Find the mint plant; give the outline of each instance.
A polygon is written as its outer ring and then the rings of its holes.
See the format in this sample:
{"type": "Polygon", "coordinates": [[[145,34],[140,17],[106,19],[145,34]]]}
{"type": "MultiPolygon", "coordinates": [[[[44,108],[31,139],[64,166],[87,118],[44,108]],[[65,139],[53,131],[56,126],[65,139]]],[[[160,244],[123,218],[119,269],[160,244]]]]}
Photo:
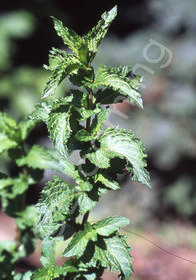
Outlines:
{"type": "MultiPolygon", "coordinates": [[[[101,65],[95,74],[92,64],[98,48],[109,28],[117,13],[117,6],[108,12],[105,12],[98,23],[88,34],[81,37],[72,30],[63,26],[61,21],[53,17],[54,27],[58,35],[62,38],[65,45],[70,49],[69,53],[53,47],[49,55],[49,66],[44,67],[51,72],[51,76],[46,84],[42,97],[44,100],[37,104],[30,118],[36,121],[44,121],[47,126],[50,138],[53,143],[58,161],[64,172],[75,180],[75,184],[68,183],[59,175],[50,180],[42,191],[38,205],[39,217],[37,224],[37,233],[43,241],[41,248],[42,253],[41,260],[43,267],[34,272],[31,276],[31,280],[48,279],[82,279],[91,280],[100,279],[105,268],[119,271],[119,279],[129,280],[132,273],[132,258],[129,253],[130,249],[126,242],[126,237],[119,234],[119,228],[129,224],[129,219],[120,216],[108,217],[94,223],[89,223],[89,214],[98,202],[101,195],[111,190],[116,190],[120,188],[118,181],[118,174],[128,171],[132,179],[150,187],[150,181],[146,166],[144,150],[142,143],[132,132],[114,127],[103,130],[102,127],[109,114],[109,104],[116,104],[120,97],[128,98],[130,102],[143,109],[142,100],[138,88],[141,82],[141,77],[133,74],[130,66],[118,67],[109,67],[101,65]],[[54,254],[56,240],[66,240],[71,238],[62,255],[68,258],[61,266],[56,266],[54,254]],[[70,94],[58,99],[51,97],[59,85],[67,76],[72,84],[70,94]],[[83,164],[73,164],[69,155],[74,151],[79,151],[83,164]]],[[[26,157],[20,160],[21,164],[33,165],[33,159],[34,153],[30,152],[26,157]]]]}
{"type": "Polygon", "coordinates": [[[44,169],[52,169],[60,172],[64,171],[59,164],[59,158],[55,151],[43,148],[37,145],[29,146],[27,139],[29,135],[37,123],[28,119],[21,120],[18,124],[15,120],[5,113],[0,112],[0,156],[7,152],[12,165],[15,170],[16,175],[14,176],[0,172],[0,195],[1,207],[4,213],[15,219],[17,229],[16,230],[16,237],[14,241],[6,240],[2,240],[0,243],[0,279],[12,279],[16,280],[29,279],[31,273],[29,272],[23,275],[22,273],[15,273],[15,267],[18,260],[27,256],[34,251],[35,243],[36,239],[35,238],[34,226],[37,219],[37,208],[33,205],[27,205],[27,193],[28,189],[37,183],[42,177],[44,169]]]}
{"type": "Polygon", "coordinates": [[[2,210],[8,215],[15,218],[17,228],[15,241],[3,240],[0,243],[0,279],[20,279],[21,274],[16,274],[14,270],[16,262],[21,258],[25,257],[34,251],[34,242],[35,242],[33,230],[36,219],[37,212],[35,206],[32,205],[26,206],[26,193],[31,184],[35,184],[42,174],[42,171],[36,171],[27,167],[26,165],[21,162],[21,158],[23,158],[26,152],[26,139],[31,131],[35,127],[35,122],[27,120],[23,120],[17,125],[16,121],[5,113],[0,113],[0,155],[7,151],[13,165],[14,169],[18,169],[18,175],[11,177],[10,174],[0,173],[0,197],[2,210]]]}

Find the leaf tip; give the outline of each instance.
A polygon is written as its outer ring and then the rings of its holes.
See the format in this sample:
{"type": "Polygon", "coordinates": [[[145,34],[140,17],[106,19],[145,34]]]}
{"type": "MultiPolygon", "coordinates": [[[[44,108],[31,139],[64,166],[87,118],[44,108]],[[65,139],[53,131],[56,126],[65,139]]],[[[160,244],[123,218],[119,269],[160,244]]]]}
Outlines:
{"type": "Polygon", "coordinates": [[[109,12],[110,15],[113,20],[117,15],[117,5],[115,5],[109,12]]]}
{"type": "Polygon", "coordinates": [[[60,21],[58,19],[53,16],[50,16],[50,17],[53,21],[55,24],[55,21],[60,21]]]}
{"type": "Polygon", "coordinates": [[[116,6],[118,5],[115,5],[112,10],[115,10],[113,11],[117,14],[118,7],[116,6]]]}
{"type": "Polygon", "coordinates": [[[140,108],[143,109],[144,109],[143,103],[142,99],[140,103],[140,108]]]}

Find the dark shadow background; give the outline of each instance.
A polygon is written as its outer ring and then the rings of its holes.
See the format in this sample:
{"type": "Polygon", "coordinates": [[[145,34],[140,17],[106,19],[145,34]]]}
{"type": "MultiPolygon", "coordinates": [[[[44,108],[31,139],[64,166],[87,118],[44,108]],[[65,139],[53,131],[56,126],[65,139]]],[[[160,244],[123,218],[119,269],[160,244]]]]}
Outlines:
{"type": "Polygon", "coordinates": [[[48,52],[51,47],[55,45],[60,46],[62,42],[57,36],[53,28],[52,20],[50,18],[51,15],[59,18],[70,27],[76,31],[80,35],[87,33],[91,27],[93,27],[98,20],[103,12],[110,9],[117,4],[119,8],[118,16],[114,23],[110,32],[121,38],[151,23],[152,21],[152,17],[149,12],[148,14],[146,1],[120,1],[119,5],[116,1],[92,1],[67,1],[36,0],[32,1],[3,1],[1,4],[1,13],[4,13],[23,10],[27,11],[35,17],[36,26],[34,31],[30,38],[16,41],[17,45],[17,52],[13,58],[13,66],[24,65],[40,66],[44,63],[47,63],[48,57],[48,52]],[[129,16],[127,13],[129,10],[129,16]]]}

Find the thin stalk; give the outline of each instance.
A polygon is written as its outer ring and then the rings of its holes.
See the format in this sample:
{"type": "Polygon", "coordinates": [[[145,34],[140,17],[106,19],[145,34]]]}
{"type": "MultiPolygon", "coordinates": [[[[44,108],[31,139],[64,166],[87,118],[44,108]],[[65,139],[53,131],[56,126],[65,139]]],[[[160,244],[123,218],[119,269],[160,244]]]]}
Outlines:
{"type": "MultiPolygon", "coordinates": [[[[92,102],[93,94],[91,90],[88,90],[89,93],[88,98],[88,110],[91,110],[92,108],[92,102]]],[[[88,132],[90,128],[91,118],[91,117],[89,117],[86,122],[86,129],[88,132]]]]}
{"type": "MultiPolygon", "coordinates": [[[[88,98],[88,110],[91,110],[92,108],[92,102],[93,94],[91,90],[89,88],[88,93],[89,93],[88,98]]],[[[82,226],[83,228],[84,224],[88,219],[89,215],[89,211],[88,211],[84,214],[82,222],[82,226]]],[[[88,131],[90,130],[91,118],[92,117],[89,117],[86,122],[86,130],[88,131]]]]}
{"type": "Polygon", "coordinates": [[[84,214],[82,222],[82,227],[83,227],[85,222],[87,222],[89,215],[89,211],[88,211],[84,214]]]}
{"type": "MultiPolygon", "coordinates": [[[[16,246],[15,251],[17,251],[19,247],[20,243],[21,234],[21,230],[17,227],[16,232],[16,246]]],[[[21,209],[20,211],[22,212],[20,213],[24,212],[26,204],[26,192],[24,192],[22,196],[21,209]]],[[[24,167],[23,166],[23,171],[24,181],[28,180],[27,179],[27,169],[24,167]]]]}
{"type": "MultiPolygon", "coordinates": [[[[16,240],[16,246],[15,251],[17,251],[19,247],[20,243],[21,234],[21,230],[17,227],[16,232],[16,237],[15,242],[16,240]]],[[[26,192],[24,192],[22,196],[21,207],[20,212],[23,213],[25,209],[26,203],[26,192]]],[[[27,170],[25,166],[23,166],[22,170],[24,183],[25,182],[27,181],[27,177],[28,175],[27,170]]],[[[22,146],[22,152],[25,157],[26,153],[25,148],[23,143],[22,146]]]]}
{"type": "MultiPolygon", "coordinates": [[[[23,194],[22,198],[22,202],[21,211],[22,213],[25,209],[26,203],[26,190],[23,194]]],[[[28,175],[27,170],[24,166],[23,168],[23,172],[24,180],[25,183],[27,181],[27,177],[28,175]]]]}

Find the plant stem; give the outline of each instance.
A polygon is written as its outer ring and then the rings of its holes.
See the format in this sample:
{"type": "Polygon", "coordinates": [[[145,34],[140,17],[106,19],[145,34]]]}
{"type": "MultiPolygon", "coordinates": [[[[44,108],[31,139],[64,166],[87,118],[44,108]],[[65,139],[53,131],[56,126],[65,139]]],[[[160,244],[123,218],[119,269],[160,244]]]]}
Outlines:
{"type": "MultiPolygon", "coordinates": [[[[93,94],[91,90],[89,88],[88,93],[89,91],[88,100],[88,110],[91,110],[92,108],[92,102],[93,94]]],[[[86,122],[86,128],[88,132],[90,128],[91,117],[89,117],[86,122]]]]}
{"type": "MultiPolygon", "coordinates": [[[[17,251],[20,244],[21,232],[21,231],[17,226],[16,233],[16,247],[15,251],[17,251]]],[[[26,204],[26,193],[25,191],[22,195],[21,210],[20,209],[21,213],[24,212],[26,204]]],[[[27,170],[24,166],[23,169],[23,173],[24,181],[28,180],[27,179],[27,170]]]]}
{"type": "MultiPolygon", "coordinates": [[[[22,204],[21,211],[22,213],[25,209],[26,203],[26,190],[23,194],[22,199],[22,204]]],[[[27,180],[27,174],[28,176],[27,171],[27,170],[24,166],[23,168],[23,173],[25,183],[27,180]]]]}
{"type": "Polygon", "coordinates": [[[84,214],[82,222],[82,227],[83,227],[85,222],[87,222],[89,215],[89,211],[88,211],[84,214]]]}
{"type": "MultiPolygon", "coordinates": [[[[93,94],[91,90],[89,88],[88,90],[89,93],[88,98],[88,110],[91,110],[92,108],[92,102],[93,94]]],[[[82,226],[84,226],[84,224],[88,219],[89,215],[89,211],[88,211],[84,214],[82,222],[82,226]]],[[[89,131],[90,129],[91,117],[89,117],[86,122],[86,130],[89,131]]]]}

